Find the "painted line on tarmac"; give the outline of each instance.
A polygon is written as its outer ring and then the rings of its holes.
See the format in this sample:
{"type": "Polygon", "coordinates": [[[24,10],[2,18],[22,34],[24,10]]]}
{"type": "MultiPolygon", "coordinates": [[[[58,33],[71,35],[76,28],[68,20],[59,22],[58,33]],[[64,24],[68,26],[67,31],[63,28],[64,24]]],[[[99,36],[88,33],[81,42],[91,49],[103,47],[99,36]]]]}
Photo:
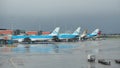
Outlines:
{"type": "Polygon", "coordinates": [[[13,58],[11,57],[9,60],[12,65],[14,68],[18,68],[16,64],[13,62],[13,58]]]}

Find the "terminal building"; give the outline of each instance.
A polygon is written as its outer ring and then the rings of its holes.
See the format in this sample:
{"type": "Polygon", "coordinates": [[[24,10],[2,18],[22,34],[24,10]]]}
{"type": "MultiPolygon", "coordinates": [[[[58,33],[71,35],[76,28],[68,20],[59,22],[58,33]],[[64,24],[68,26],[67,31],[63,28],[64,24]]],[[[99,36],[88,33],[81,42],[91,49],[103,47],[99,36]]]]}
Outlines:
{"type": "Polygon", "coordinates": [[[0,30],[0,44],[4,44],[11,43],[11,37],[13,33],[13,30],[1,29],[0,30]]]}

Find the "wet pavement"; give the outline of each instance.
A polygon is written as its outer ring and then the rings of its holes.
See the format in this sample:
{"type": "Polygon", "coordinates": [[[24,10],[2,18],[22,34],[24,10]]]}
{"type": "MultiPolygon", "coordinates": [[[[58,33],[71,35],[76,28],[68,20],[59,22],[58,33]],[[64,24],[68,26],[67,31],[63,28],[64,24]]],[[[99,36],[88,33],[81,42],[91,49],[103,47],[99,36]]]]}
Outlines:
{"type": "Polygon", "coordinates": [[[107,40],[91,41],[87,41],[73,42],[75,43],[68,42],[49,44],[18,44],[17,47],[14,47],[10,45],[5,46],[1,47],[0,48],[0,68],[120,68],[120,64],[116,64],[114,60],[116,59],[120,59],[120,39],[105,39],[107,40]],[[96,60],[95,63],[93,63],[87,62],[87,55],[89,54],[94,54],[96,56],[96,60]],[[106,59],[111,61],[111,65],[103,65],[98,63],[98,59],[106,59]]]}

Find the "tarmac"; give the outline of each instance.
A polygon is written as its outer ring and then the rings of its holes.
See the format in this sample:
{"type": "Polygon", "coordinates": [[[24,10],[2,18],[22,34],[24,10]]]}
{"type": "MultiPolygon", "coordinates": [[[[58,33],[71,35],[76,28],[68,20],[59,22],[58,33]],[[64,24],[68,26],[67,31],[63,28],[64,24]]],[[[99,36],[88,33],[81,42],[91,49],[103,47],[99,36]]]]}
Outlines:
{"type": "Polygon", "coordinates": [[[0,68],[120,68],[120,64],[115,63],[114,59],[120,59],[120,39],[106,39],[104,40],[88,41],[70,42],[62,42],[51,44],[18,44],[8,45],[4,45],[1,47],[0,48],[0,68]],[[93,63],[87,61],[87,58],[88,54],[94,54],[96,57],[96,61],[93,63]],[[111,61],[111,65],[105,65],[98,63],[98,59],[104,59],[109,60],[111,61]]]}

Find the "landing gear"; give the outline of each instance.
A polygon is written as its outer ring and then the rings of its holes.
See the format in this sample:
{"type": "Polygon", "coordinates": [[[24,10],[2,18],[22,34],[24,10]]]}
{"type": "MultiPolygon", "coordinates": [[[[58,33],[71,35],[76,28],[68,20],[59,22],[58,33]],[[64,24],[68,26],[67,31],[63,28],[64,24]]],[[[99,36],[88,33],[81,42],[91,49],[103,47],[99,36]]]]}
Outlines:
{"type": "Polygon", "coordinates": [[[24,38],[23,42],[27,42],[29,44],[32,42],[30,38],[28,37],[26,38],[24,38]]]}
{"type": "Polygon", "coordinates": [[[60,42],[59,38],[57,36],[53,36],[53,39],[51,39],[55,42],[60,42]]]}

